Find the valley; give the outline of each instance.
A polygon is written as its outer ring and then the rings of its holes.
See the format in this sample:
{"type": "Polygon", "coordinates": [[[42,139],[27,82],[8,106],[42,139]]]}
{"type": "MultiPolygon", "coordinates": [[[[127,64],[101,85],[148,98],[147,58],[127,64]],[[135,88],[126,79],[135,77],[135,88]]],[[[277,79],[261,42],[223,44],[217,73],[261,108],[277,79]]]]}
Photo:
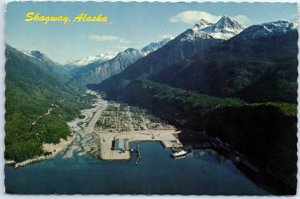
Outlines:
{"type": "MultiPolygon", "coordinates": [[[[130,159],[130,142],[145,141],[155,141],[162,142],[163,146],[167,148],[178,147],[183,147],[176,135],[181,132],[178,131],[172,126],[165,123],[155,116],[148,114],[142,109],[115,102],[109,102],[103,99],[100,94],[88,90],[87,93],[97,96],[93,104],[93,108],[82,110],[80,114],[85,117],[81,119],[77,118],[67,123],[74,135],[72,142],[68,144],[68,145],[62,153],[64,158],[71,158],[75,153],[81,156],[87,154],[91,155],[104,160],[126,160],[130,159]],[[123,149],[117,148],[113,145],[121,139],[123,142],[123,146],[118,146],[123,149]]],[[[54,147],[49,147],[49,143],[43,148],[48,152],[54,154],[58,149],[54,147]]]]}
{"type": "MultiPolygon", "coordinates": [[[[146,44],[140,43],[145,47],[133,48],[127,46],[116,52],[102,53],[62,64],[53,61],[45,54],[37,50],[25,51],[6,45],[6,55],[5,150],[6,169],[11,176],[24,175],[28,181],[35,178],[31,172],[49,171],[50,185],[40,192],[55,193],[59,189],[51,177],[59,173],[72,191],[80,193],[81,188],[95,188],[93,194],[102,189],[108,192],[117,187],[120,193],[139,193],[139,187],[144,188],[144,193],[182,193],[203,193],[207,190],[213,190],[205,193],[218,193],[214,185],[220,187],[221,193],[242,194],[240,193],[291,195],[295,194],[297,185],[297,122],[298,34],[296,22],[279,20],[245,27],[231,17],[224,15],[213,23],[200,18],[194,25],[174,37],[146,44]],[[72,181],[81,175],[88,186],[73,186],[72,181]],[[107,182],[107,187],[100,189],[95,185],[107,182]],[[163,183],[169,190],[162,192],[159,188],[163,183]],[[181,152],[181,160],[173,157],[181,152]],[[177,188],[186,185],[185,191],[177,188]],[[174,179],[166,184],[165,179],[174,179]],[[93,168],[99,172],[95,175],[93,168]],[[248,185],[251,189],[248,193],[248,185]]],[[[20,193],[27,191],[25,183],[20,182],[20,193]]],[[[88,39],[104,40],[101,36],[93,36],[88,39]]],[[[119,40],[113,37],[111,45],[119,40]]],[[[62,188],[61,193],[69,193],[62,188]]]]}

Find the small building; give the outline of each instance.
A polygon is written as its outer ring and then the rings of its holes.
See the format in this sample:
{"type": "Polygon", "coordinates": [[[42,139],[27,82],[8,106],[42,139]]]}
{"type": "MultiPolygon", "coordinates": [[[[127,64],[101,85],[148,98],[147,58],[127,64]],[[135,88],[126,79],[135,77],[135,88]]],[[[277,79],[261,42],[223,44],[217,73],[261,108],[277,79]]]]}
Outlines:
{"type": "Polygon", "coordinates": [[[116,150],[124,152],[125,150],[125,143],[126,139],[115,139],[114,141],[114,145],[113,150],[116,150]]]}

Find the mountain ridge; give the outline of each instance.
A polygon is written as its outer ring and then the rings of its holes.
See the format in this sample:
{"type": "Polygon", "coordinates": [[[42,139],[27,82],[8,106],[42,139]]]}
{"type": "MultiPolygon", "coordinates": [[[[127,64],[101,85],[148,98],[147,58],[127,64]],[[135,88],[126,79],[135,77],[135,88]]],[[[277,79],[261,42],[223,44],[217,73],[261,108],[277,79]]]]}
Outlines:
{"type": "Polygon", "coordinates": [[[181,39],[182,41],[187,40],[193,40],[198,37],[203,38],[207,38],[211,37],[215,39],[218,39],[227,40],[243,31],[244,27],[236,21],[225,15],[220,18],[216,23],[211,23],[203,19],[201,19],[192,27],[194,28],[189,29],[183,33],[183,35],[181,39]]]}
{"type": "Polygon", "coordinates": [[[97,62],[101,63],[107,61],[115,57],[117,55],[114,53],[103,53],[105,54],[100,54],[93,56],[89,56],[73,61],[66,62],[64,65],[66,67],[73,68],[85,66],[93,62],[99,61],[97,62]]]}
{"type": "Polygon", "coordinates": [[[88,84],[99,83],[104,80],[124,70],[128,65],[132,64],[141,58],[146,56],[155,51],[169,42],[171,40],[168,38],[158,42],[153,42],[146,46],[140,49],[129,48],[119,53],[113,58],[104,62],[100,63],[90,63],[89,65],[80,68],[75,71],[71,71],[74,77],[68,83],[68,85],[72,86],[77,84],[78,81],[84,84],[88,84]]]}
{"type": "Polygon", "coordinates": [[[64,75],[51,70],[45,66],[45,62],[43,62],[27,55],[20,51],[6,44],[5,54],[6,58],[5,68],[6,72],[5,83],[6,87],[5,98],[6,96],[5,106],[5,122],[5,160],[14,160],[18,162],[43,154],[42,147],[42,143],[57,143],[62,138],[66,138],[70,133],[66,121],[74,118],[84,106],[78,103],[76,93],[64,84],[64,75]],[[50,108],[54,108],[51,113],[37,121],[40,115],[44,115],[50,108]],[[33,126],[33,121],[36,121],[33,126]],[[53,107],[54,103],[56,108],[53,107]]]}
{"type": "MultiPolygon", "coordinates": [[[[61,75],[57,76],[64,82],[66,82],[73,77],[69,74],[69,70],[61,64],[50,59],[47,55],[38,50],[36,50],[28,51],[15,48],[14,50],[19,51],[17,52],[21,53],[29,59],[33,61],[34,62],[38,62],[43,64],[44,68],[50,72],[53,72],[61,75]]],[[[6,44],[7,48],[14,48],[7,44],[6,44]]]]}
{"type": "MultiPolygon", "coordinates": [[[[150,56],[145,57],[129,67],[121,73],[99,84],[99,88],[105,91],[118,93],[122,87],[127,85],[133,80],[140,77],[148,78],[151,80],[177,87],[196,91],[205,94],[221,97],[237,96],[242,89],[255,82],[262,81],[260,78],[272,79],[273,83],[269,82],[270,85],[277,85],[276,93],[281,93],[280,95],[267,98],[263,101],[274,100],[282,100],[288,102],[295,102],[295,87],[292,85],[295,79],[294,75],[288,75],[291,79],[279,76],[279,73],[290,74],[297,74],[293,59],[288,59],[290,57],[295,57],[298,51],[296,44],[298,36],[297,30],[291,29],[280,34],[272,34],[268,37],[264,37],[258,38],[254,37],[244,40],[243,35],[257,34],[251,30],[257,25],[254,25],[247,28],[237,35],[225,41],[220,42],[206,48],[201,52],[195,53],[194,57],[187,58],[168,64],[164,64],[162,69],[158,69],[159,65],[153,63],[151,68],[150,62],[146,59],[150,59],[150,56]],[[275,81],[286,81],[287,88],[279,88],[275,81]],[[276,61],[273,57],[287,59],[283,62],[278,59],[276,61]],[[286,68],[277,68],[279,63],[286,68]],[[287,97],[289,92],[294,98],[287,97]],[[275,71],[268,75],[267,71],[275,71]],[[279,46],[276,49],[273,45],[279,46]]],[[[182,43],[181,38],[185,35],[186,31],[158,51],[162,51],[174,42],[177,42],[176,45],[182,43]]],[[[246,94],[244,90],[240,96],[247,100],[253,101],[253,99],[248,98],[250,90],[246,94]]],[[[165,62],[169,60],[165,56],[160,58],[160,62],[165,62]]],[[[283,22],[286,24],[281,27],[291,27],[291,22],[283,22]]],[[[209,37],[201,41],[218,41],[209,37]]],[[[158,60],[158,57],[154,57],[153,60],[158,60]]],[[[261,90],[261,94],[265,93],[261,90]]],[[[273,24],[273,21],[268,24],[273,24]]],[[[184,41],[188,43],[191,41],[184,41]]]]}

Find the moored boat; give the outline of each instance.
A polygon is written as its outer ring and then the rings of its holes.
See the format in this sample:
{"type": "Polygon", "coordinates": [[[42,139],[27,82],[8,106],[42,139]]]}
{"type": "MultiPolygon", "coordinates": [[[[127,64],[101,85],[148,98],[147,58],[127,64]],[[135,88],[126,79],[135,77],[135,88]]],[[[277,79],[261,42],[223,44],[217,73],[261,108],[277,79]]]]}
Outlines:
{"type": "Polygon", "coordinates": [[[185,156],[187,153],[188,152],[182,149],[178,149],[175,151],[173,150],[172,156],[175,158],[176,157],[185,156]]]}

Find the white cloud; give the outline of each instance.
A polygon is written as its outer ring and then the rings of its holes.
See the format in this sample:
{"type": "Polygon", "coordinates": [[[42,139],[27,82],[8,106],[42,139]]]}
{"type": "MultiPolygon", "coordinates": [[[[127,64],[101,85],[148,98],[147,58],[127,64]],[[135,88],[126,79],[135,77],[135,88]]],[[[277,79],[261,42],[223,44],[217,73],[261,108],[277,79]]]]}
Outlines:
{"type": "Polygon", "coordinates": [[[160,38],[164,39],[171,38],[169,39],[173,39],[176,38],[172,35],[163,34],[158,36],[160,36],[160,38]]]}
{"type": "MultiPolygon", "coordinates": [[[[190,11],[186,11],[176,14],[178,15],[173,16],[170,18],[170,22],[176,23],[180,22],[189,24],[193,24],[200,20],[201,19],[203,19],[209,22],[214,23],[218,21],[222,16],[214,15],[207,12],[201,11],[192,10],[190,11]]],[[[233,19],[237,21],[243,25],[247,25],[250,21],[250,20],[247,16],[243,15],[239,15],[235,16],[229,16],[233,19]]]]}
{"type": "Polygon", "coordinates": [[[216,22],[219,18],[219,17],[206,12],[200,11],[184,11],[186,12],[182,12],[176,15],[171,17],[170,20],[170,21],[175,23],[180,22],[191,24],[193,24],[199,20],[202,19],[208,20],[206,21],[211,22],[216,22]]]}
{"type": "Polygon", "coordinates": [[[126,39],[121,39],[118,41],[122,44],[127,44],[131,43],[131,41],[126,39]]]}
{"type": "Polygon", "coordinates": [[[100,42],[105,41],[113,41],[120,40],[120,38],[115,36],[109,35],[90,35],[89,34],[88,39],[93,40],[100,42]]]}
{"type": "Polygon", "coordinates": [[[116,36],[110,35],[96,35],[92,34],[94,35],[90,35],[89,34],[88,39],[100,42],[109,41],[116,41],[120,43],[121,44],[127,44],[131,43],[131,41],[126,39],[120,38],[116,36]]]}
{"type": "Polygon", "coordinates": [[[250,20],[247,16],[243,15],[239,15],[231,17],[233,19],[237,21],[241,24],[244,25],[248,25],[250,21],[250,20]]]}

